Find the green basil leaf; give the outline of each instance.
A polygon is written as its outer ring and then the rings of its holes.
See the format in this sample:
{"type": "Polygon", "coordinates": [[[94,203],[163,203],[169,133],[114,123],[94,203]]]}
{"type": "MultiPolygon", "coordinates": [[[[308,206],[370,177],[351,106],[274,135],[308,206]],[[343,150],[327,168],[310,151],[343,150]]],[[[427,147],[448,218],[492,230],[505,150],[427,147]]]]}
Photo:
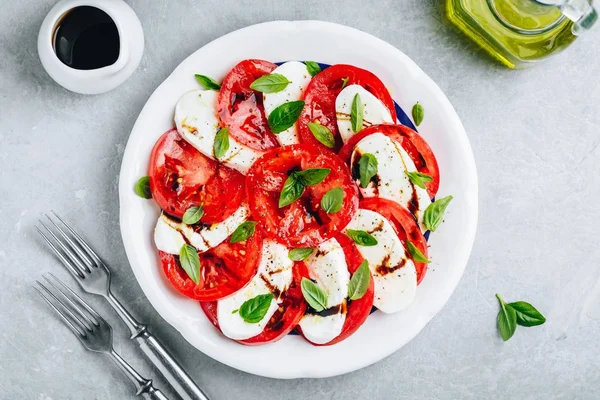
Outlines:
{"type": "Polygon", "coordinates": [[[224,127],[217,132],[213,146],[213,151],[215,158],[219,159],[224,156],[229,149],[229,131],[228,127],[224,127]]]}
{"type": "Polygon", "coordinates": [[[301,197],[305,189],[305,185],[297,178],[294,173],[287,178],[281,191],[278,205],[280,209],[292,203],[301,197]]]}
{"type": "Polygon", "coordinates": [[[301,290],[305,299],[311,308],[318,312],[325,310],[327,307],[327,296],[323,290],[316,284],[312,281],[304,277],[301,282],[301,290]]]}
{"type": "Polygon", "coordinates": [[[359,171],[360,181],[361,187],[366,188],[373,177],[377,174],[378,168],[378,163],[377,159],[374,155],[369,153],[364,153],[361,157],[358,164],[359,166],[359,171]]]}
{"type": "Polygon", "coordinates": [[[341,78],[342,82],[342,86],[341,87],[342,89],[346,87],[349,79],[348,77],[344,77],[346,78],[341,78]]]}
{"type": "Polygon", "coordinates": [[[317,184],[322,182],[330,173],[331,169],[327,168],[312,168],[297,172],[295,174],[296,179],[300,181],[304,186],[313,186],[317,184]]]}
{"type": "Polygon", "coordinates": [[[367,291],[369,287],[371,279],[371,276],[369,268],[368,261],[364,260],[359,267],[355,272],[352,277],[349,283],[348,288],[348,297],[352,300],[357,300],[363,297],[367,291]]]}
{"type": "Polygon", "coordinates": [[[374,246],[378,244],[377,239],[367,232],[363,230],[346,229],[346,233],[353,241],[359,245],[364,246],[374,246]]]}
{"type": "Polygon", "coordinates": [[[517,322],[519,325],[529,327],[541,325],[546,322],[546,318],[533,306],[529,303],[522,301],[510,303],[507,305],[515,310],[516,314],[517,322]]]}
{"type": "Polygon", "coordinates": [[[306,186],[313,186],[323,181],[330,172],[330,168],[314,168],[292,173],[285,182],[280,194],[279,203],[279,209],[290,204],[300,198],[304,191],[306,186]]]}
{"type": "Polygon", "coordinates": [[[263,75],[250,84],[250,88],[256,91],[264,93],[274,93],[279,92],[285,89],[291,82],[283,75],[276,73],[271,74],[263,75]]]}
{"type": "Polygon", "coordinates": [[[305,105],[304,101],[298,100],[300,101],[293,101],[284,103],[274,109],[268,117],[268,124],[272,132],[277,134],[282,132],[293,126],[299,117],[305,105]]]}
{"type": "Polygon", "coordinates": [[[219,91],[221,86],[214,79],[204,75],[196,74],[195,73],[195,77],[199,84],[205,89],[219,91]]]}
{"type": "Polygon", "coordinates": [[[312,248],[294,248],[296,249],[291,249],[288,254],[288,257],[293,261],[301,261],[305,259],[311,255],[314,251],[314,249],[312,248]]]}
{"type": "Polygon", "coordinates": [[[310,75],[314,77],[317,74],[322,71],[321,68],[318,63],[317,63],[313,61],[306,61],[304,62],[310,75]]]}
{"type": "Polygon", "coordinates": [[[318,123],[308,123],[307,125],[315,138],[321,143],[329,148],[334,148],[335,144],[335,139],[332,133],[329,128],[318,123]]]}
{"type": "Polygon", "coordinates": [[[204,213],[202,206],[195,206],[188,208],[184,214],[182,220],[185,224],[190,225],[197,223],[202,217],[204,213]]]}
{"type": "Polygon", "coordinates": [[[200,262],[198,254],[196,249],[192,246],[188,244],[184,244],[180,250],[179,259],[182,269],[186,272],[189,277],[195,284],[199,284],[200,274],[200,262]]]}
{"type": "Polygon", "coordinates": [[[423,189],[426,189],[425,183],[433,181],[433,179],[431,176],[415,171],[416,172],[411,172],[405,171],[406,174],[409,178],[412,183],[423,189]]]}
{"type": "Polygon", "coordinates": [[[142,198],[146,199],[150,199],[152,198],[152,194],[150,188],[149,176],[145,176],[140,178],[139,179],[134,186],[134,190],[137,195],[142,198]]]}
{"type": "Polygon", "coordinates": [[[235,243],[243,241],[251,237],[255,232],[255,228],[258,222],[252,221],[246,221],[239,225],[232,234],[230,239],[230,243],[235,243]]]}
{"type": "Polygon", "coordinates": [[[255,297],[244,302],[239,309],[239,315],[245,322],[250,323],[257,323],[261,321],[269,310],[272,301],[274,297],[272,293],[262,294],[255,297]]]}
{"type": "Polygon", "coordinates": [[[412,115],[416,126],[419,126],[422,122],[424,118],[424,109],[422,105],[418,102],[413,106],[412,111],[412,115]]]}
{"type": "Polygon", "coordinates": [[[341,187],[336,187],[331,189],[325,194],[321,200],[321,206],[326,213],[331,214],[337,213],[341,210],[343,203],[344,196],[344,192],[341,187]]]}
{"type": "Polygon", "coordinates": [[[425,211],[423,217],[423,223],[426,229],[433,232],[437,229],[443,220],[444,214],[450,202],[454,198],[451,195],[437,200],[429,205],[425,211]]]}
{"type": "Polygon", "coordinates": [[[364,106],[358,93],[356,93],[353,100],[351,107],[351,127],[354,132],[358,132],[363,129],[363,122],[364,106]]]}
{"type": "Polygon", "coordinates": [[[517,321],[516,312],[512,307],[505,303],[498,293],[496,296],[500,303],[501,308],[498,314],[497,319],[497,325],[500,335],[504,341],[509,340],[514,334],[516,330],[517,325],[517,321]]]}
{"type": "Polygon", "coordinates": [[[430,263],[430,260],[426,258],[422,252],[410,241],[406,240],[408,251],[409,254],[412,260],[417,262],[424,263],[430,263]]]}

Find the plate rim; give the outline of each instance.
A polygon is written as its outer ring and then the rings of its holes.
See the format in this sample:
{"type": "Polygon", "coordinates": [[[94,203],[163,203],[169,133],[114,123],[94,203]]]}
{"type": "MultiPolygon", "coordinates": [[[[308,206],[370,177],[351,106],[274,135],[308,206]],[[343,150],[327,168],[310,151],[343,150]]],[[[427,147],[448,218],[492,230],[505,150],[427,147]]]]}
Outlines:
{"type": "Polygon", "coordinates": [[[476,232],[478,216],[478,182],[475,161],[471,146],[461,121],[447,97],[432,79],[413,61],[401,51],[385,41],[360,30],[336,23],[314,20],[302,21],[271,21],[248,26],[222,36],[206,44],[186,57],[160,85],[155,89],[146,102],[132,128],[124,153],[119,176],[119,218],[121,235],[128,260],[136,278],[146,297],[160,316],[173,327],[194,347],[215,360],[242,371],[267,377],[284,379],[299,378],[319,378],[335,376],[351,372],[372,364],[394,353],[414,338],[424,327],[445,305],[456,288],[463,274],[472,250],[476,232]],[[122,178],[127,174],[127,169],[134,163],[131,136],[139,129],[145,114],[149,112],[148,105],[174,78],[187,62],[197,53],[208,47],[218,46],[239,35],[252,34],[267,30],[272,31],[282,29],[288,30],[319,29],[325,31],[334,30],[349,36],[358,35],[401,58],[406,67],[430,92],[436,96],[448,117],[448,122],[459,135],[454,139],[458,141],[467,157],[464,161],[468,164],[467,178],[472,185],[469,192],[469,204],[473,208],[471,219],[466,222],[464,231],[466,238],[461,250],[459,271],[445,287],[440,300],[427,316],[420,316],[414,323],[414,332],[398,345],[388,346],[386,350],[364,358],[358,363],[342,365],[333,371],[299,369],[291,372],[279,368],[265,367],[259,363],[246,363],[239,360],[224,357],[218,352],[218,348],[200,344],[184,321],[170,316],[166,310],[166,306],[148,294],[144,286],[142,272],[134,266],[135,262],[132,239],[126,219],[127,212],[125,199],[131,196],[131,181],[122,178]]]}

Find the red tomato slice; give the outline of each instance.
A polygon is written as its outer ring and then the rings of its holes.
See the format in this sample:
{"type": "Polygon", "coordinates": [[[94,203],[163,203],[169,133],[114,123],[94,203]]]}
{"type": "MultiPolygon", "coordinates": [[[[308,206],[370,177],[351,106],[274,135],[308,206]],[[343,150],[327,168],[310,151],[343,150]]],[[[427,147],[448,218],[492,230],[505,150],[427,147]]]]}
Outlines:
{"type": "MultiPolygon", "coordinates": [[[[308,277],[308,272],[303,263],[295,263],[293,270],[293,281],[289,288],[282,296],[282,301],[278,309],[272,317],[261,334],[248,339],[237,341],[246,345],[259,345],[277,341],[286,335],[295,328],[305,312],[306,308],[306,304],[301,291],[300,284],[303,277],[308,277]]],[[[217,302],[201,302],[201,306],[206,315],[214,326],[220,330],[217,317],[217,302]]]]}
{"type": "Polygon", "coordinates": [[[241,61],[227,74],[222,83],[218,98],[218,112],[220,116],[222,126],[227,126],[231,136],[241,143],[257,150],[268,150],[279,146],[274,134],[270,131],[262,102],[262,93],[253,91],[250,86],[256,79],[271,72],[278,66],[265,60],[250,59],[241,61]]]}
{"type": "Polygon", "coordinates": [[[350,139],[342,148],[338,154],[346,163],[350,162],[352,153],[357,143],[365,137],[374,133],[381,133],[388,136],[397,142],[401,144],[402,148],[406,151],[413,161],[418,171],[428,175],[434,179],[430,182],[426,183],[427,190],[431,198],[435,197],[439,187],[440,179],[440,174],[437,161],[433,152],[423,137],[409,127],[402,125],[389,125],[376,125],[366,128],[353,136],[350,139]]]}
{"type": "Polygon", "coordinates": [[[250,208],[254,216],[261,221],[265,235],[289,247],[313,247],[334,236],[349,223],[357,210],[358,202],[358,190],[352,179],[349,169],[338,156],[327,150],[308,144],[300,144],[274,149],[266,153],[253,164],[248,173],[246,180],[250,208]],[[280,209],[278,203],[282,186],[291,172],[312,168],[330,168],[330,174],[319,184],[307,187],[300,199],[280,209]],[[322,210],[320,203],[323,196],[331,189],[340,186],[344,192],[344,200],[341,210],[334,214],[328,214],[322,210]]]}
{"type": "Polygon", "coordinates": [[[204,212],[201,222],[210,224],[223,221],[237,210],[244,197],[245,177],[240,173],[216,162],[203,155],[179,136],[176,130],[172,129],[163,134],[156,143],[152,151],[149,168],[150,184],[152,194],[154,199],[165,212],[180,219],[189,207],[202,205],[204,212]]]}
{"type": "MultiPolygon", "coordinates": [[[[427,242],[413,216],[408,209],[392,201],[380,198],[369,198],[365,199],[360,199],[359,208],[370,210],[379,213],[391,223],[403,244],[407,249],[406,241],[408,238],[427,258],[428,252],[427,242]]],[[[416,269],[417,277],[417,283],[421,282],[425,275],[427,270],[427,264],[413,261],[416,269]]]]}
{"type": "Polygon", "coordinates": [[[306,104],[298,122],[300,142],[309,143],[325,148],[325,146],[315,139],[307,124],[316,121],[330,129],[336,140],[335,150],[339,149],[343,145],[337,125],[335,102],[338,95],[341,91],[344,84],[343,79],[347,79],[346,85],[358,84],[380,99],[389,110],[394,121],[396,120],[396,115],[394,103],[386,87],[377,76],[366,70],[349,65],[339,64],[326,68],[312,79],[305,90],[303,98],[306,104]]]}
{"type": "MultiPolygon", "coordinates": [[[[347,312],[345,321],[341,333],[335,338],[329,342],[324,344],[319,344],[311,343],[317,346],[329,346],[340,342],[354,334],[366,320],[370,313],[373,305],[374,295],[374,283],[372,278],[369,287],[367,291],[363,297],[357,300],[349,300],[347,306],[347,312]]],[[[353,241],[345,235],[338,235],[336,238],[342,247],[344,252],[349,271],[352,275],[364,260],[353,241]]],[[[303,334],[300,326],[297,326],[297,330],[306,340],[310,342],[303,334]]]]}
{"type": "Polygon", "coordinates": [[[215,301],[232,294],[246,285],[256,273],[260,262],[262,250],[262,234],[258,231],[246,241],[231,244],[228,239],[216,247],[204,253],[199,253],[201,273],[200,280],[197,285],[192,281],[180,265],[178,256],[159,251],[161,261],[164,273],[171,284],[180,294],[199,301],[215,301]]]}

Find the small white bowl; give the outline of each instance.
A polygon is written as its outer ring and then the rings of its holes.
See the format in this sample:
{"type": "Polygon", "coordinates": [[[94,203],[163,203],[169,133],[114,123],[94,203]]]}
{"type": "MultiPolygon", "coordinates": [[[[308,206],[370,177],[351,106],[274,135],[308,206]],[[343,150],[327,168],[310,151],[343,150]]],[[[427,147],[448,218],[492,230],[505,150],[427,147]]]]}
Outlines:
{"type": "Polygon", "coordinates": [[[50,11],[42,23],[38,37],[38,53],[43,66],[52,79],[60,85],[71,91],[83,94],[98,94],[112,90],[129,78],[140,62],[144,48],[144,38],[142,26],[135,12],[122,0],[61,0],[50,11]],[[61,19],[69,10],[82,6],[89,6],[97,8],[107,13],[115,23],[119,34],[120,42],[120,55],[114,64],[101,68],[89,70],[80,70],[72,68],[60,61],[55,52],[53,41],[56,30],[61,19]]]}

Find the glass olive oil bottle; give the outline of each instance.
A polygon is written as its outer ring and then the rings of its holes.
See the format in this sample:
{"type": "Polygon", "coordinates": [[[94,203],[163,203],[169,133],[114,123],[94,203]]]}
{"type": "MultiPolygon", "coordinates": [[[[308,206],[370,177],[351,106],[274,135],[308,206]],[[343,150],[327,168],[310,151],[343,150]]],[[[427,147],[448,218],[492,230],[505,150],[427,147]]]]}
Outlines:
{"type": "Polygon", "coordinates": [[[579,33],[593,25],[598,15],[591,0],[450,0],[446,0],[446,15],[450,22],[456,26],[499,61],[510,68],[525,67],[543,59],[564,49],[574,41],[579,33]],[[572,3],[577,3],[578,8],[574,9],[572,3]]]}

